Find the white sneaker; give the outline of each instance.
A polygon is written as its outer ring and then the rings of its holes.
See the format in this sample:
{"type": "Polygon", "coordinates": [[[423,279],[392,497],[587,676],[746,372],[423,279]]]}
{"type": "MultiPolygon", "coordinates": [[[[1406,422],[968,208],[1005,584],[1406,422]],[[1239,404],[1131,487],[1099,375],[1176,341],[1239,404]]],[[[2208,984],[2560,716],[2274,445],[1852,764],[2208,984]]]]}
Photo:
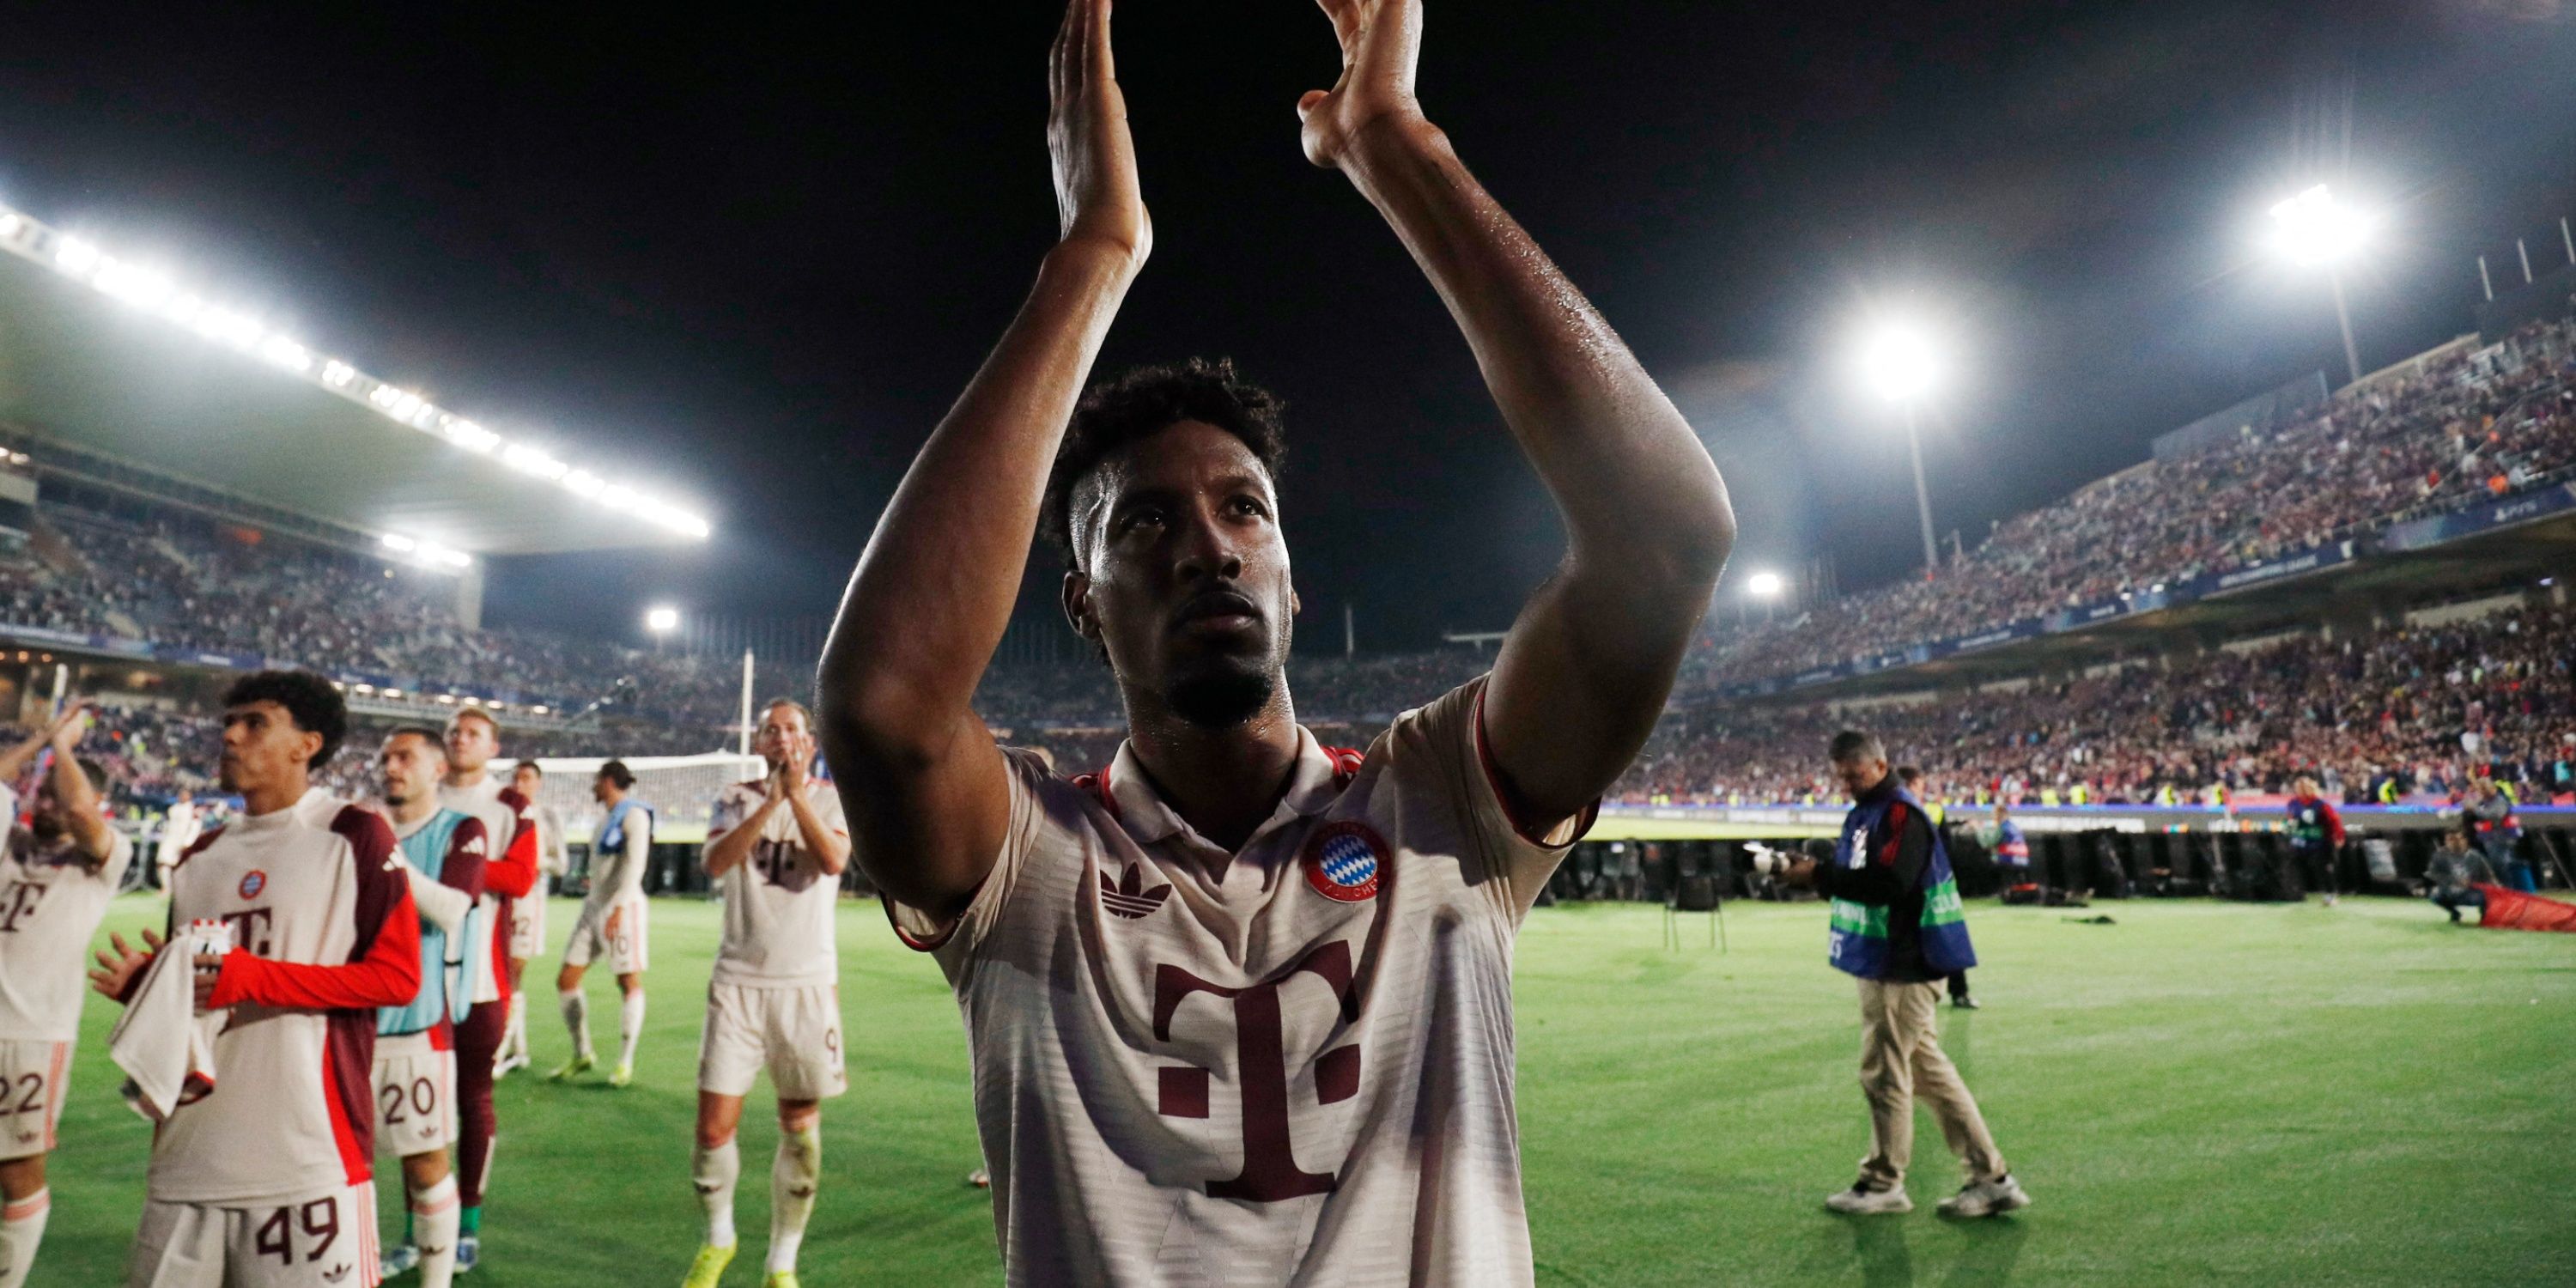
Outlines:
{"type": "Polygon", "coordinates": [[[526,1053],[514,1053],[501,1056],[496,1063],[495,1078],[504,1077],[517,1069],[529,1067],[533,1061],[526,1053]]]}
{"type": "Polygon", "coordinates": [[[1897,1214],[1911,1212],[1911,1200],[1901,1188],[1876,1189],[1863,1182],[1856,1182],[1852,1188],[1830,1195],[1825,1202],[1829,1210],[1845,1214],[1897,1214]]]}
{"type": "Polygon", "coordinates": [[[2011,1176],[2007,1175],[1993,1182],[1969,1182],[1955,1195],[1939,1204],[1938,1210],[1943,1216],[1975,1218],[1998,1215],[2029,1206],[2032,1200],[2011,1176]]]}

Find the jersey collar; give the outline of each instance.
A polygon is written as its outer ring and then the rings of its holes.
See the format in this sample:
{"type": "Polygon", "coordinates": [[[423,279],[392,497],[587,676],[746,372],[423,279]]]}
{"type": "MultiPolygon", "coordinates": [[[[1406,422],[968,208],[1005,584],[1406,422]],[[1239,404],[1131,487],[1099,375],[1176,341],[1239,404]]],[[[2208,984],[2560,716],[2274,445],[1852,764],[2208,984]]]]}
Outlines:
{"type": "MultiPolygon", "coordinates": [[[[1103,783],[1115,805],[1120,823],[1132,839],[1141,845],[1155,844],[1181,833],[1200,846],[1216,848],[1193,830],[1161,797],[1134,752],[1132,741],[1122,742],[1103,783]]],[[[1256,829],[1243,847],[1247,851],[1272,829],[1325,811],[1342,793],[1334,760],[1307,728],[1298,727],[1299,744],[1289,784],[1270,817],[1256,829]]]]}

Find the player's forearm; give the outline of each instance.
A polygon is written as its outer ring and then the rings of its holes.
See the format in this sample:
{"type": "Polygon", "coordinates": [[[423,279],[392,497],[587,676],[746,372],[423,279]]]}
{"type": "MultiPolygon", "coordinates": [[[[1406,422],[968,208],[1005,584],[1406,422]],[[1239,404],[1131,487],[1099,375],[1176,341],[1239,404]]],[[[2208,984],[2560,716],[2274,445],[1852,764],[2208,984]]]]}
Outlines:
{"type": "Polygon", "coordinates": [[[767,802],[734,827],[710,841],[703,851],[702,865],[709,879],[720,878],[727,872],[745,862],[772,809],[772,803],[767,802]]]}
{"type": "Polygon", "coordinates": [[[824,824],[801,792],[788,797],[788,803],[797,824],[804,849],[814,856],[820,869],[827,875],[837,876],[846,870],[849,859],[850,844],[846,836],[839,834],[824,824]]]}
{"type": "Polygon", "coordinates": [[[420,939],[417,912],[407,896],[379,929],[367,953],[358,961],[342,965],[292,963],[260,958],[239,950],[226,954],[209,1005],[220,1008],[246,1003],[298,1009],[347,1009],[405,1005],[417,996],[420,988],[420,939]]]}
{"type": "Polygon", "coordinates": [[[826,649],[819,677],[826,738],[838,764],[865,772],[872,762],[905,757],[873,754],[948,735],[969,709],[974,689],[1011,617],[1054,453],[1106,333],[1134,274],[1133,256],[1113,248],[1078,240],[1061,243],[1047,256],[1031,295],[983,367],[920,451],[886,510],[852,576],[826,649]]]}
{"type": "Polygon", "coordinates": [[[49,741],[49,731],[39,730],[4,752],[0,752],[0,782],[14,784],[25,772],[28,766],[49,741]]]}
{"type": "MultiPolygon", "coordinates": [[[[1597,559],[1631,581],[1646,578],[1673,585],[1712,585],[1733,543],[1734,521],[1723,483],[1696,435],[1609,325],[1461,163],[1445,135],[1418,117],[1387,116],[1364,129],[1340,166],[1390,224],[1433,284],[1464,334],[1507,424],[1563,512],[1577,562],[1597,559]]],[[[1693,604],[1687,614],[1695,622],[1704,606],[1693,604]]]]}
{"type": "Polygon", "coordinates": [[[422,919],[443,932],[453,934],[459,930],[474,904],[475,895],[407,866],[405,872],[415,904],[422,919]]]}
{"type": "Polygon", "coordinates": [[[623,857],[618,866],[614,895],[618,901],[642,898],[644,878],[650,861],[650,843],[649,834],[630,828],[624,847],[623,857]]]}

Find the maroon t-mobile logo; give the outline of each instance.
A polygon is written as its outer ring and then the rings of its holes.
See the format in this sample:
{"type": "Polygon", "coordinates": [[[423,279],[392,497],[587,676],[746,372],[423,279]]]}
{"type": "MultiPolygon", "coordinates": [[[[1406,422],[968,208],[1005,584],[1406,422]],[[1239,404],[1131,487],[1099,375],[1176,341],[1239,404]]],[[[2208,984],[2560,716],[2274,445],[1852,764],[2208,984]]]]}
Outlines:
{"type": "MultiPolygon", "coordinates": [[[[1157,1041],[1169,1042],[1172,1019],[1183,1000],[1200,993],[1232,999],[1236,1023],[1244,1163],[1238,1176],[1206,1185],[1210,1197],[1268,1202],[1330,1192],[1338,1182],[1335,1175],[1304,1172],[1297,1166],[1292,1143],[1280,989],[1300,974],[1312,973],[1331,988],[1346,1021],[1353,1019],[1353,965],[1347,941],[1321,945],[1269,979],[1244,988],[1222,987],[1176,965],[1157,966],[1154,1030],[1157,1041]]],[[[1159,1110],[1170,1117],[1208,1117],[1208,1070],[1194,1066],[1176,1066],[1160,1070],[1159,1110]]],[[[1333,1104],[1357,1094],[1361,1051],[1355,1042],[1324,1053],[1314,1063],[1318,1103],[1333,1104]]]]}

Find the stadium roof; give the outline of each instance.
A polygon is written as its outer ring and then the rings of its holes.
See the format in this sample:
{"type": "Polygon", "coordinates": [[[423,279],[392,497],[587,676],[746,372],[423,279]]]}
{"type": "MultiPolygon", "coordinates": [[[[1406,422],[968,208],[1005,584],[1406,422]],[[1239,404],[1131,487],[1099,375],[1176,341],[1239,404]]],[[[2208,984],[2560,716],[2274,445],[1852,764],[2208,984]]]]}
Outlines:
{"type": "Polygon", "coordinates": [[[219,490],[432,553],[501,554],[547,553],[704,540],[710,526],[692,510],[534,445],[514,442],[308,346],[306,338],[266,333],[255,320],[196,297],[160,270],[132,264],[0,206],[0,299],[0,417],[38,435],[211,485],[219,490]]]}

